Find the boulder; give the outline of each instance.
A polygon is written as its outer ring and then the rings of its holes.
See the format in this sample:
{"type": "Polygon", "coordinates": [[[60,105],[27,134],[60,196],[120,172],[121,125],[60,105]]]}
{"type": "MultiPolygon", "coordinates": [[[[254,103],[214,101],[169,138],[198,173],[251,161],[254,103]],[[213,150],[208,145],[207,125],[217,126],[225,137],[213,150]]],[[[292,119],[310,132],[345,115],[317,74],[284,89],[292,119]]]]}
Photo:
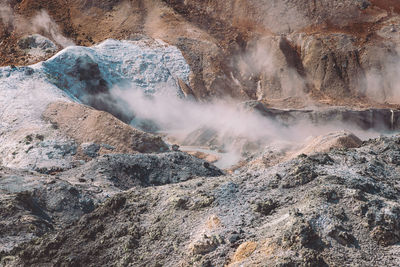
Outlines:
{"type": "Polygon", "coordinates": [[[27,54],[32,56],[43,57],[54,53],[58,51],[58,48],[56,44],[55,44],[49,39],[39,34],[33,34],[31,35],[25,36],[21,38],[18,42],[18,45],[20,49],[24,50],[27,54]]]}

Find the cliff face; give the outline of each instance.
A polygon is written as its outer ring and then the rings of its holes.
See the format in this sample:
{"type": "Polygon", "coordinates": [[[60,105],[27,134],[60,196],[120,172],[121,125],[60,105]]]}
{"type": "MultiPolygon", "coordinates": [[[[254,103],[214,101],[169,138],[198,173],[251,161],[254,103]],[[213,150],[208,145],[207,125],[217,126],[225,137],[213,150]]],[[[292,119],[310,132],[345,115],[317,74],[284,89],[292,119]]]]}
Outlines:
{"type": "Polygon", "coordinates": [[[396,88],[384,84],[390,80],[389,76],[397,72],[398,67],[393,66],[390,62],[398,57],[398,34],[396,34],[399,20],[398,13],[398,4],[381,1],[254,1],[218,1],[218,3],[198,3],[194,1],[165,1],[192,23],[205,30],[218,40],[218,46],[222,48],[224,55],[221,66],[229,61],[229,67],[220,69],[232,72],[240,84],[237,89],[252,98],[267,99],[276,99],[294,96],[301,96],[303,92],[314,92],[317,98],[332,98],[341,102],[351,96],[358,98],[365,95],[378,97],[378,102],[397,99],[396,88]]]}
{"type": "Polygon", "coordinates": [[[272,104],[280,103],[282,99],[289,97],[300,99],[300,105],[305,105],[308,97],[323,103],[349,105],[374,106],[400,103],[396,85],[399,37],[397,33],[400,28],[400,4],[395,1],[363,1],[359,0],[337,1],[275,1],[271,0],[257,1],[175,1],[171,0],[133,1],[26,1],[3,1],[0,54],[3,65],[16,64],[28,64],[39,59],[26,54],[18,44],[18,40],[25,34],[39,33],[55,41],[61,48],[65,43],[57,42],[58,35],[65,36],[78,45],[91,45],[108,38],[127,39],[145,35],[163,40],[180,48],[192,69],[190,84],[197,98],[230,96],[248,99],[260,99],[272,104]],[[37,18],[39,10],[47,10],[47,18],[42,15],[37,18]]]}

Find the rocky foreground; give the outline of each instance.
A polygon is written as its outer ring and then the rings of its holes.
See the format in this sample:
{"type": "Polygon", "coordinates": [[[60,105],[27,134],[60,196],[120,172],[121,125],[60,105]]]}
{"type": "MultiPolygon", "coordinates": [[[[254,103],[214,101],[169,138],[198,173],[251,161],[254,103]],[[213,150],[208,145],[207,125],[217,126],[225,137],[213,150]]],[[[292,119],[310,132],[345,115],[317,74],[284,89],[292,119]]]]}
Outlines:
{"type": "Polygon", "coordinates": [[[102,266],[106,265],[127,266],[236,266],[398,266],[400,259],[400,203],[399,198],[400,140],[400,135],[383,137],[356,144],[354,139],[349,143],[359,148],[347,148],[343,140],[328,152],[301,154],[294,158],[269,167],[267,154],[238,169],[232,174],[224,174],[208,163],[179,152],[155,154],[123,155],[104,155],[78,168],[59,175],[44,175],[1,168],[2,199],[0,203],[1,223],[1,264],[5,266],[102,266]],[[21,242],[38,236],[25,244],[21,242]]]}

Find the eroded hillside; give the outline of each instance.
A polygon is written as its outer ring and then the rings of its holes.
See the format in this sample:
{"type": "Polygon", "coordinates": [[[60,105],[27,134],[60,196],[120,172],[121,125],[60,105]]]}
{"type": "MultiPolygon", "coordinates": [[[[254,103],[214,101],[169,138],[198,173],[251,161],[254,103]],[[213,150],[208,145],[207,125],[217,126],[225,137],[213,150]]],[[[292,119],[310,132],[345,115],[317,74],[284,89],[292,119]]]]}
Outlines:
{"type": "Polygon", "coordinates": [[[192,69],[190,84],[197,98],[231,96],[243,99],[258,99],[275,106],[304,106],[316,99],[318,103],[365,106],[386,106],[399,103],[397,83],[398,69],[397,65],[399,38],[397,32],[400,28],[399,13],[400,4],[395,1],[362,1],[358,0],[338,1],[224,1],[109,1],[23,1],[3,1],[2,13],[3,23],[0,32],[2,40],[0,51],[3,65],[26,64],[39,60],[26,54],[18,43],[23,34],[40,33],[56,42],[60,49],[65,43],[56,40],[57,35],[51,22],[36,14],[44,9],[59,28],[59,33],[79,45],[91,45],[108,38],[125,39],[137,39],[144,35],[161,39],[180,48],[192,69]]]}

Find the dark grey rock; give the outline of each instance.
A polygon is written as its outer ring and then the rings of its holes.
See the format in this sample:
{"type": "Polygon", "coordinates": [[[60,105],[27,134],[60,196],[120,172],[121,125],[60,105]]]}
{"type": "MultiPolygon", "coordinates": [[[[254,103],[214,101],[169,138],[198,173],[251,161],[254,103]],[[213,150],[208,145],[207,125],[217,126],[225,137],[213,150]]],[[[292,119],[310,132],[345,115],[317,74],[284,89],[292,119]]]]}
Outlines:
{"type": "Polygon", "coordinates": [[[99,144],[91,143],[83,143],[82,145],[81,143],[81,148],[84,154],[92,158],[98,157],[99,155],[98,153],[101,147],[99,144]]]}
{"type": "Polygon", "coordinates": [[[110,181],[115,187],[125,190],[135,186],[148,186],[159,185],[182,182],[199,177],[212,177],[219,176],[223,174],[218,168],[211,164],[204,166],[204,161],[182,152],[169,152],[171,153],[151,154],[140,154],[130,155],[126,154],[112,155],[105,155],[97,158],[78,168],[64,174],[68,176],[79,176],[79,174],[84,173],[86,178],[94,180],[103,179],[110,181]]]}

